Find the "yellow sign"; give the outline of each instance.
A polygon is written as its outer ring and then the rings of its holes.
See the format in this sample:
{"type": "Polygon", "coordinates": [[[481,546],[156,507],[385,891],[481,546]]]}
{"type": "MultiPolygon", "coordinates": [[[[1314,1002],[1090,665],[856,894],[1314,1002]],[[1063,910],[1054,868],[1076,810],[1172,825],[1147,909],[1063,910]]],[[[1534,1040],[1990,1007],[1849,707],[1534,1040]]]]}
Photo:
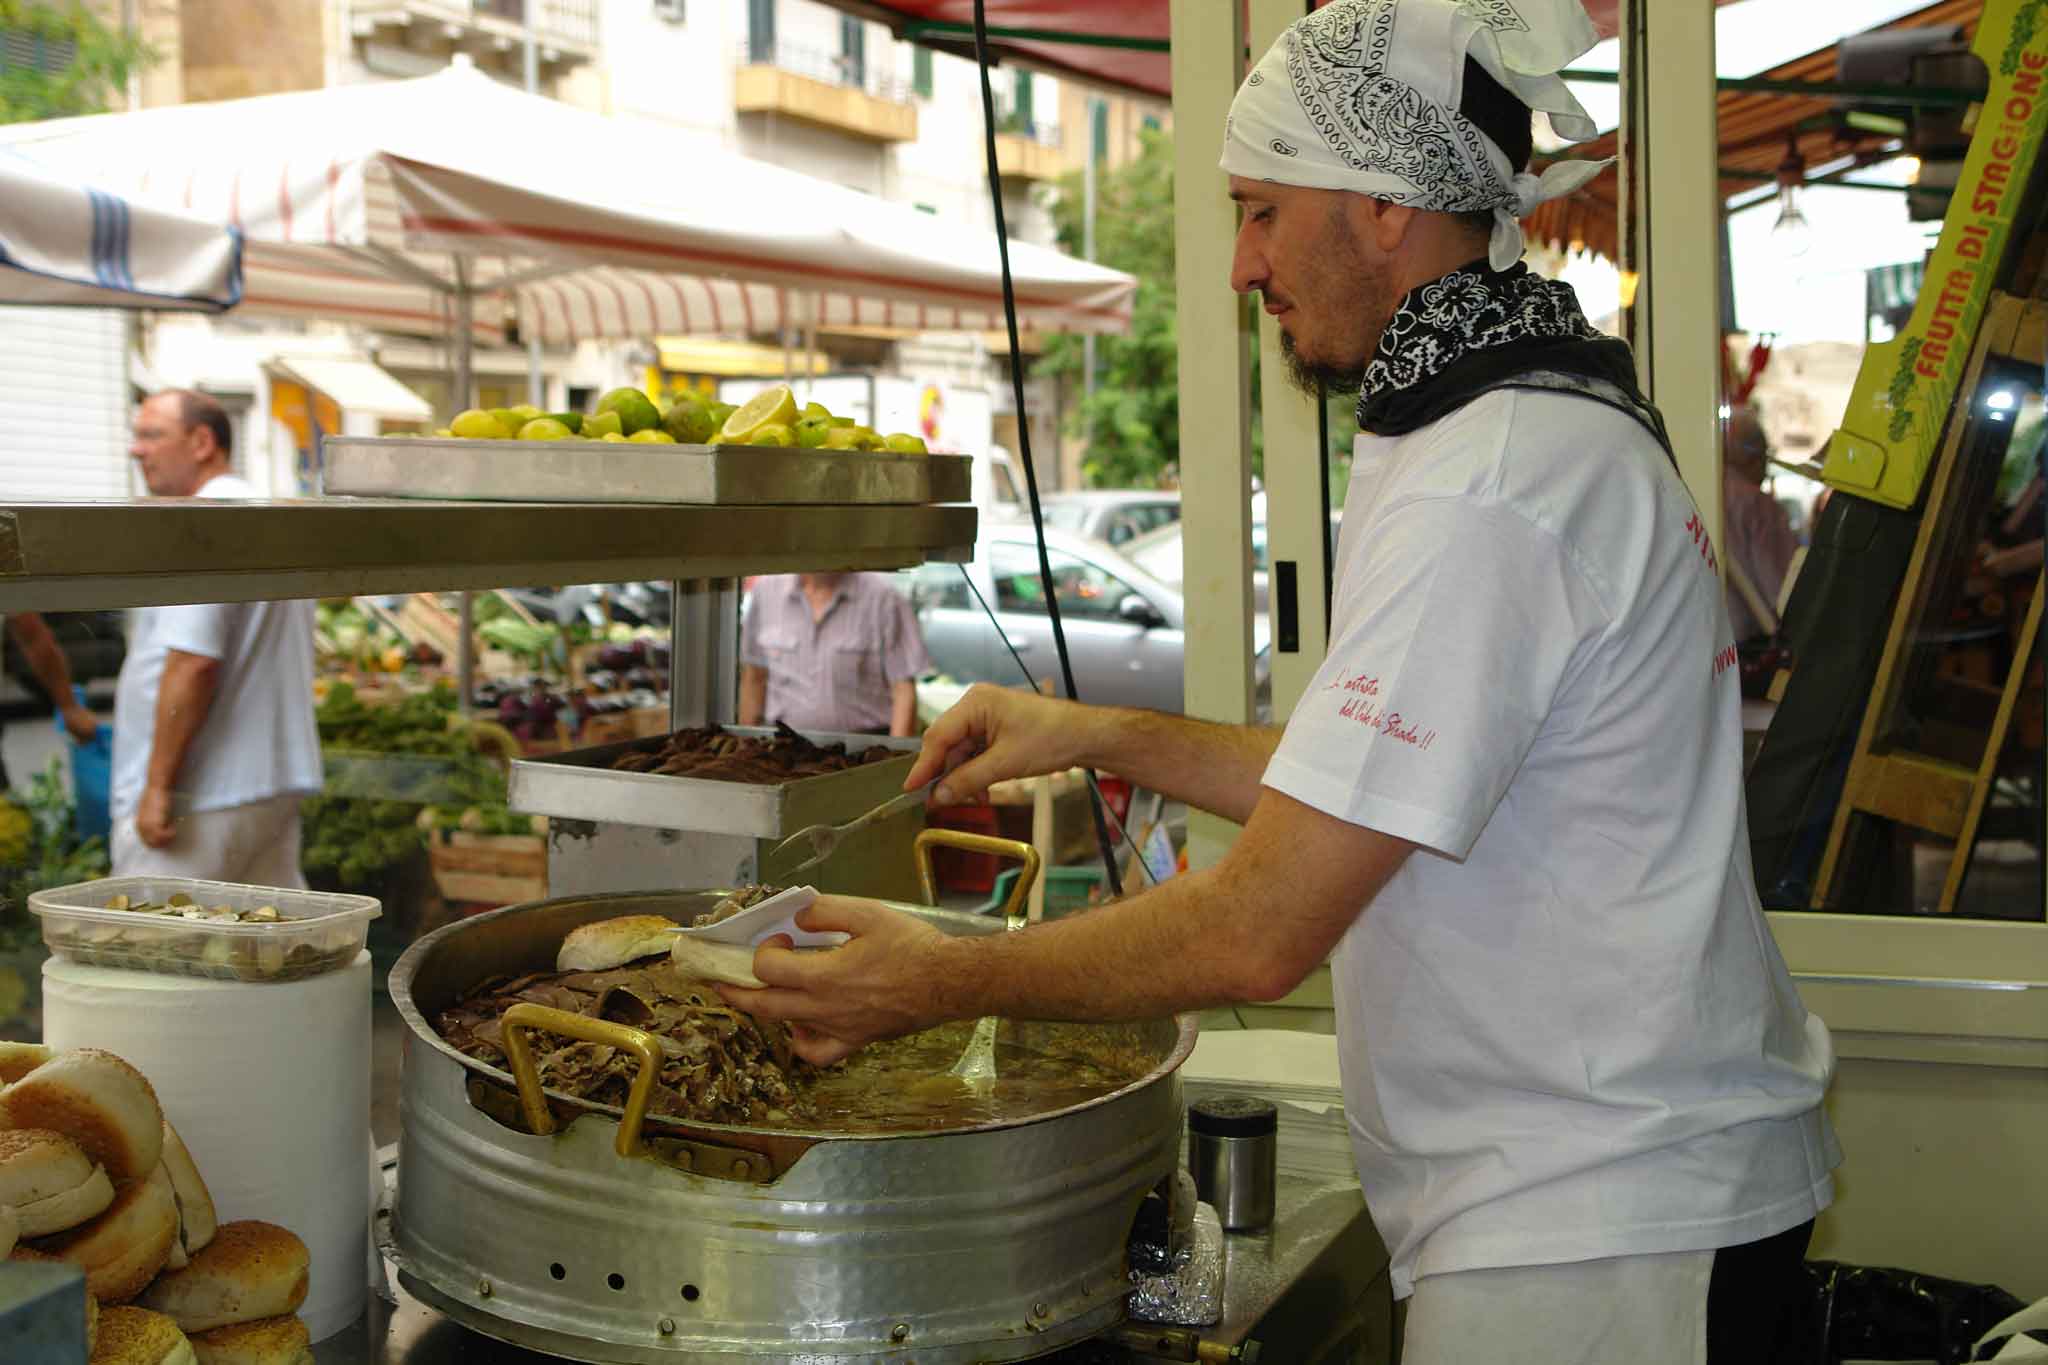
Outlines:
{"type": "Polygon", "coordinates": [[[291,432],[297,449],[309,452],[313,447],[312,422],[316,418],[323,433],[333,435],[340,433],[342,421],[339,407],[323,394],[313,393],[299,383],[273,376],[271,380],[271,415],[291,432]]]}
{"type": "Polygon", "coordinates": [[[2048,114],[2048,0],[1986,0],[1972,48],[1990,70],[1990,82],[1938,244],[1930,260],[1912,318],[1894,339],[1868,346],[1840,429],[1829,439],[1822,476],[1833,487],[1900,509],[1913,506],[1932,463],[1987,302],[2006,251],[2014,214],[2035,164],[2048,114]]]}

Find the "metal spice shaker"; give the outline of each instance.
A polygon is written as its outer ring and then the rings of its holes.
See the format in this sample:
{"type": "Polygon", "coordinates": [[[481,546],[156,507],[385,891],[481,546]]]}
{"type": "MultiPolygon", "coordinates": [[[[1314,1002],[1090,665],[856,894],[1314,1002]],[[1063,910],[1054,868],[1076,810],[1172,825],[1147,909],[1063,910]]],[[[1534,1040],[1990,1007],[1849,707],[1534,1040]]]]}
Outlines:
{"type": "Polygon", "coordinates": [[[1200,1199],[1216,1207],[1223,1228],[1233,1231],[1262,1229],[1271,1223],[1274,1212],[1277,1154],[1277,1107],[1269,1101],[1243,1096],[1223,1096],[1196,1101],[1189,1106],[1189,1165],[1200,1199]]]}

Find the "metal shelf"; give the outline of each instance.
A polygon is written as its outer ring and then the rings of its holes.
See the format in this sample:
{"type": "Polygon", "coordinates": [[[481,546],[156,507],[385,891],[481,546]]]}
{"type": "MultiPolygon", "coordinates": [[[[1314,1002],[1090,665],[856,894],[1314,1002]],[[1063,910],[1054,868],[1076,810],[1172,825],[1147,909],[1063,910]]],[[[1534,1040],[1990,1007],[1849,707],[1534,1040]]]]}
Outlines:
{"type": "Polygon", "coordinates": [[[443,502],[332,498],[314,501],[246,502],[150,500],[0,505],[0,610],[67,610],[627,580],[725,578],[755,573],[900,568],[931,560],[969,560],[977,528],[974,507],[949,505],[773,506],[443,502]]]}

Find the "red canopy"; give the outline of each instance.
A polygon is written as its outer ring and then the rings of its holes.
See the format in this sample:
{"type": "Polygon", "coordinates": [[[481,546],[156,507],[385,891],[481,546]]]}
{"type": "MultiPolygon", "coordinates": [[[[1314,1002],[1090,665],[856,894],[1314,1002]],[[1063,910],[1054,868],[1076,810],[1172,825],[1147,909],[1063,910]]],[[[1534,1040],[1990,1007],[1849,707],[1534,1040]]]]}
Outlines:
{"type": "MultiPolygon", "coordinates": [[[[1112,5],[1099,0],[985,0],[989,28],[1093,35],[1164,43],[1169,37],[1169,0],[1120,0],[1112,5]]],[[[1164,97],[1170,93],[1169,58],[1164,50],[1142,50],[1015,37],[991,37],[991,47],[1000,56],[1019,57],[1031,65],[1138,92],[1164,97]]],[[[826,0],[837,8],[882,22],[934,46],[971,48],[971,37],[963,34],[919,34],[911,27],[922,21],[972,26],[974,0],[826,0]]],[[[1618,31],[1620,0],[1586,0],[1586,9],[1604,38],[1618,31]]]]}

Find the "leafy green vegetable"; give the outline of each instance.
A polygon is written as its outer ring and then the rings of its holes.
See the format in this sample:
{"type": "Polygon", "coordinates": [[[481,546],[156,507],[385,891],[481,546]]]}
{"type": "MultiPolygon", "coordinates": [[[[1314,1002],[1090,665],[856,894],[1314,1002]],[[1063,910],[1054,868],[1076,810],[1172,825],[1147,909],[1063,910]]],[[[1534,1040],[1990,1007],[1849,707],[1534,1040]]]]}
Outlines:
{"type": "Polygon", "coordinates": [[[332,793],[306,801],[302,814],[302,863],[308,872],[325,872],[345,887],[360,888],[424,849],[427,835],[417,822],[421,805],[478,808],[489,822],[510,832],[530,832],[530,817],[513,815],[506,807],[505,777],[498,765],[477,751],[473,732],[457,717],[456,692],[444,682],[427,692],[406,697],[391,705],[366,706],[348,683],[335,683],[315,713],[332,793]]]}
{"type": "Polygon", "coordinates": [[[74,805],[61,758],[53,757],[48,767],[31,779],[27,793],[19,802],[0,792],[0,825],[7,832],[5,855],[0,857],[0,950],[13,949],[36,939],[40,932],[35,919],[26,912],[27,897],[33,892],[107,876],[110,866],[104,842],[99,836],[81,840],[76,835],[74,805]]]}

